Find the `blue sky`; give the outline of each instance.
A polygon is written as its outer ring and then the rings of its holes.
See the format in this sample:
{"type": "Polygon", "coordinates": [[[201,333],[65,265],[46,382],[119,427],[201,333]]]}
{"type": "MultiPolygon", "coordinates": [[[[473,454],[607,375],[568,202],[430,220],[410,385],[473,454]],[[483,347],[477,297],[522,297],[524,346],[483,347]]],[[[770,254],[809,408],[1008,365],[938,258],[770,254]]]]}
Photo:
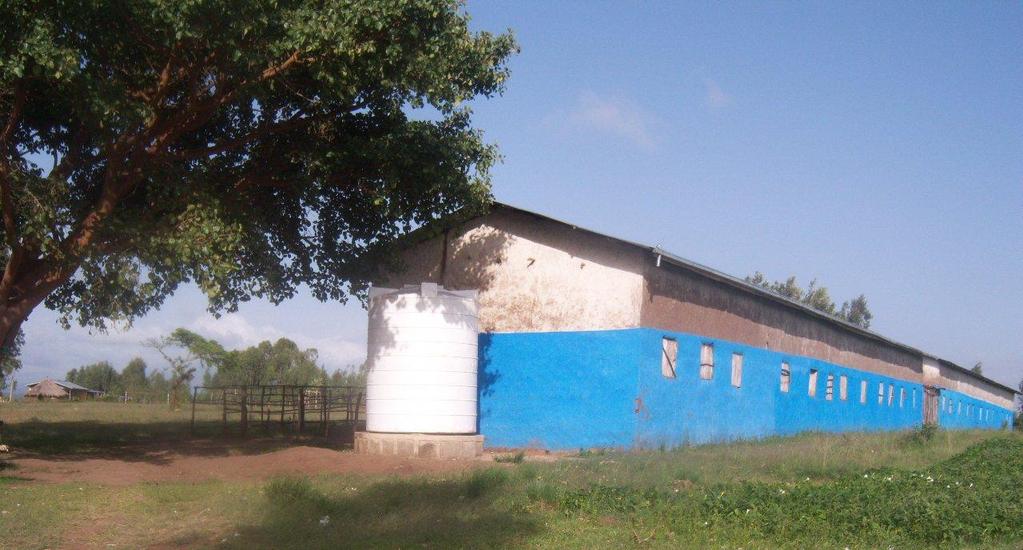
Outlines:
{"type": "MultiPolygon", "coordinates": [[[[983,360],[986,375],[1014,386],[1023,376],[1023,34],[1023,5],[1016,3],[717,3],[485,2],[469,0],[474,28],[495,31],[513,28],[521,46],[505,96],[476,104],[476,124],[501,148],[506,161],[493,171],[495,198],[617,236],[652,244],[740,277],[759,269],[772,278],[820,279],[839,302],[865,292],[875,315],[874,330],[966,366],[983,360]]],[[[138,342],[186,325],[237,347],[284,335],[318,350],[329,369],[360,363],[364,354],[366,316],[358,305],[320,304],[305,294],[279,307],[255,302],[218,321],[206,315],[203,295],[188,287],[130,330],[101,335],[59,329],[51,312],[37,311],[28,322],[23,380],[62,373],[89,362],[108,358],[119,368],[137,353],[160,365],[138,342]]]]}

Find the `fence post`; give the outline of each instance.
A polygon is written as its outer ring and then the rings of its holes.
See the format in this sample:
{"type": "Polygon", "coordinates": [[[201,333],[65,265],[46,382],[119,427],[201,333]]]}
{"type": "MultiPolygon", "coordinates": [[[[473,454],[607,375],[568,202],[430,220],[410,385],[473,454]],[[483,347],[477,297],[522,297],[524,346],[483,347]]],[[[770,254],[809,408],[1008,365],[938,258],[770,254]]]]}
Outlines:
{"type": "Polygon", "coordinates": [[[261,385],[260,406],[260,417],[263,427],[264,432],[268,431],[269,415],[268,409],[266,403],[266,386],[261,385]]]}
{"type": "Polygon", "coordinates": [[[195,434],[194,430],[195,426],[195,417],[196,405],[197,393],[199,388],[195,387],[193,390],[193,394],[191,412],[190,431],[190,435],[194,436],[195,434]]]}
{"type": "Polygon", "coordinates": [[[247,398],[248,394],[247,390],[248,386],[242,386],[241,389],[240,423],[241,427],[241,433],[244,438],[247,434],[248,418],[247,398]]]}
{"type": "Polygon", "coordinates": [[[327,401],[328,399],[328,392],[326,386],[322,386],[320,391],[321,409],[321,422],[323,430],[323,436],[327,437],[329,434],[327,401]]]}
{"type": "Polygon", "coordinates": [[[299,419],[298,424],[299,428],[299,433],[304,433],[305,415],[305,387],[303,386],[299,388],[299,419]]]}
{"type": "Polygon", "coordinates": [[[222,432],[225,433],[227,432],[227,418],[228,414],[227,403],[227,388],[222,389],[222,432]]]}
{"type": "Polygon", "coordinates": [[[280,414],[281,434],[285,433],[285,405],[286,401],[285,397],[286,391],[285,392],[286,386],[279,386],[280,390],[281,407],[280,414]]]}

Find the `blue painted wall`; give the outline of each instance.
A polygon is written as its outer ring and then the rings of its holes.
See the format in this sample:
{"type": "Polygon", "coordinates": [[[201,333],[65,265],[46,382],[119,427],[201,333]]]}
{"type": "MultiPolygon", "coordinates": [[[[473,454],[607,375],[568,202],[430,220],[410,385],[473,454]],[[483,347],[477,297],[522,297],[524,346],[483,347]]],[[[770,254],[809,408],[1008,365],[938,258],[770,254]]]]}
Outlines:
{"type": "MultiPolygon", "coordinates": [[[[480,338],[480,429],[490,447],[537,446],[554,449],[590,447],[656,447],[791,434],[808,431],[898,430],[922,424],[924,386],[804,357],[694,335],[639,328],[605,331],[483,334],[480,338]],[[662,341],[666,336],[679,342],[676,379],[665,378],[661,371],[662,341]],[[714,344],[714,375],[709,381],[699,378],[700,345],[714,344]],[[743,373],[740,387],[732,386],[731,367],[733,354],[743,355],[743,373]],[[781,362],[789,363],[791,376],[789,392],[780,391],[781,362]],[[816,397],[809,396],[810,369],[818,371],[816,397]],[[841,399],[841,376],[847,377],[847,399],[841,399]],[[833,377],[832,399],[827,398],[828,375],[833,377]],[[866,382],[866,398],[861,398],[862,381],[866,382]],[[879,386],[884,392],[879,401],[879,386]]],[[[1000,428],[1005,420],[1011,421],[1011,411],[944,389],[938,421],[947,428],[1000,428]]]]}

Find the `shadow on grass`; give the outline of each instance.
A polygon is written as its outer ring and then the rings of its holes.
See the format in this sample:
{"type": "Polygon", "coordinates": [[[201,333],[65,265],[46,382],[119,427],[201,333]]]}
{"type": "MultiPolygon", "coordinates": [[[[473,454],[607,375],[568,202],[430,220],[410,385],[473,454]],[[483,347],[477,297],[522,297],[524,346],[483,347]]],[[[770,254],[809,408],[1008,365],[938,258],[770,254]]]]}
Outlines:
{"type": "Polygon", "coordinates": [[[257,428],[244,437],[236,433],[224,433],[221,423],[216,421],[197,421],[193,432],[188,421],[138,422],[109,422],[92,420],[48,422],[32,420],[8,425],[4,439],[18,455],[69,461],[91,458],[109,458],[132,462],[163,464],[170,462],[170,455],[209,457],[239,455],[257,455],[297,445],[314,446],[336,449],[351,447],[352,427],[341,424],[331,425],[329,437],[311,434],[283,433],[257,428]]]}
{"type": "Polygon", "coordinates": [[[489,469],[477,471],[455,480],[434,479],[388,480],[361,490],[338,486],[324,492],[304,478],[279,478],[268,483],[264,490],[266,508],[261,523],[243,528],[227,543],[234,548],[270,547],[277,548],[397,547],[488,548],[525,546],[529,536],[538,532],[542,527],[537,520],[500,502],[501,489],[509,477],[505,470],[489,469]]]}

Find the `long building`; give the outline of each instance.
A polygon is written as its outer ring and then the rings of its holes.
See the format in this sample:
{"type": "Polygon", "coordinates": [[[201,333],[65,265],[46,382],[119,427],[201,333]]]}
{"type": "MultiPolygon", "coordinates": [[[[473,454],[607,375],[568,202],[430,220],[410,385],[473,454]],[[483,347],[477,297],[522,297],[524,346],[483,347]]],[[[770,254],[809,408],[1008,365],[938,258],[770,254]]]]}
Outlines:
{"type": "Polygon", "coordinates": [[[930,354],[823,313],[759,287],[657,248],[622,240],[505,204],[495,204],[485,213],[472,217],[455,217],[415,233],[403,257],[403,270],[378,282],[387,287],[433,281],[451,289],[479,289],[479,427],[489,446],[537,446],[554,449],[589,447],[656,447],[760,437],[809,431],[896,430],[931,423],[950,428],[1003,428],[1011,425],[1015,390],[930,354]]]}

